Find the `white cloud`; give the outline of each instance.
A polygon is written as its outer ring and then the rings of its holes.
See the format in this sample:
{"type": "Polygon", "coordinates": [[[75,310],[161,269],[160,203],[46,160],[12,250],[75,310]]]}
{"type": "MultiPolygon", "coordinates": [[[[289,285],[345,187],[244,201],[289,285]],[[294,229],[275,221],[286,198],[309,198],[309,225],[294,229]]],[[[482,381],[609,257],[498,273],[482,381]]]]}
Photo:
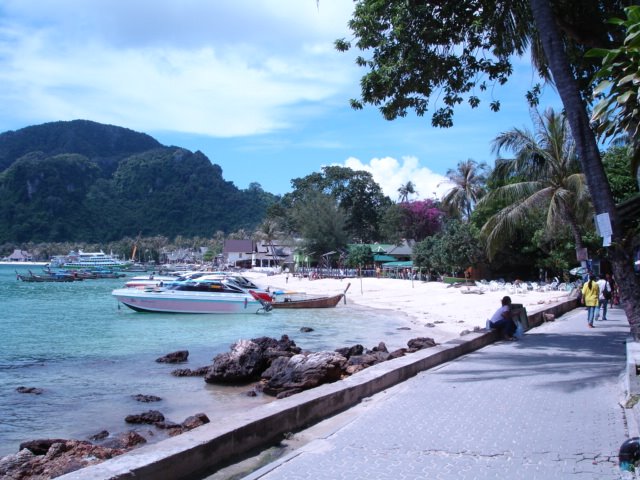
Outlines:
{"type": "Polygon", "coordinates": [[[364,163],[358,159],[350,156],[343,165],[354,170],[363,170],[372,174],[373,178],[380,186],[385,194],[395,201],[398,197],[398,188],[410,181],[414,184],[417,194],[411,199],[440,198],[451,187],[447,183],[447,177],[433,172],[428,168],[420,165],[419,160],[413,156],[404,156],[401,163],[396,159],[391,157],[375,158],[371,159],[369,163],[364,163]]]}
{"type": "Polygon", "coordinates": [[[30,123],[81,118],[125,126],[142,131],[177,131],[223,137],[263,134],[286,128],[308,115],[307,104],[328,102],[345,88],[355,84],[351,58],[333,51],[332,40],[343,35],[352,7],[349,2],[323,1],[318,8],[314,0],[213,2],[201,0],[170,1],[72,0],[45,1],[7,0],[0,23],[0,100],[6,112],[14,112],[11,118],[5,113],[0,130],[21,117],[30,123]],[[342,27],[335,26],[338,18],[344,19],[342,27]]]}

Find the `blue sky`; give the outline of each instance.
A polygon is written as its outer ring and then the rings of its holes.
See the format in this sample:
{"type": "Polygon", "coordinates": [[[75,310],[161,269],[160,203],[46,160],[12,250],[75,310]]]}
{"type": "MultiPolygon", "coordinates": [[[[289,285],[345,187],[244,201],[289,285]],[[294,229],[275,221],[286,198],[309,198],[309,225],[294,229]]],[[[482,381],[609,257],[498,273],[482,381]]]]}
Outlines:
{"type": "MultiPolygon", "coordinates": [[[[499,113],[490,112],[487,101],[478,109],[458,108],[452,129],[431,128],[430,114],[387,122],[373,106],[357,112],[349,108],[349,99],[359,97],[359,79],[366,72],[353,64],[355,52],[341,53],[332,48],[335,38],[351,38],[347,25],[354,3],[345,0],[282,0],[134,0],[2,0],[0,12],[0,133],[50,121],[84,119],[121,126],[152,135],[162,143],[204,152],[212,162],[222,166],[224,178],[242,189],[257,181],[267,191],[280,194],[290,191],[291,179],[304,176],[331,164],[369,170],[388,196],[396,199],[398,187],[411,179],[421,199],[441,195],[446,189],[445,172],[467,158],[494,164],[490,141],[503,130],[532,126],[524,94],[536,82],[527,57],[516,61],[515,73],[506,86],[493,88],[486,98],[499,99],[503,105],[499,113]]],[[[559,106],[554,92],[547,86],[541,107],[559,106]]]]}

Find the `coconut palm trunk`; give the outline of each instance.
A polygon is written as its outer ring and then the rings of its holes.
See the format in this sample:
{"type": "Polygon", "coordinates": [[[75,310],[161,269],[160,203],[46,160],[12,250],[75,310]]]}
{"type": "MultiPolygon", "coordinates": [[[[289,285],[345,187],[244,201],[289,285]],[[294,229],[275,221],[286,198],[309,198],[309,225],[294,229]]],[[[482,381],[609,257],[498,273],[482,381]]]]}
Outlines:
{"type": "Polygon", "coordinates": [[[597,214],[607,213],[611,222],[612,234],[610,252],[613,269],[620,291],[621,300],[631,328],[631,333],[637,342],[640,338],[640,285],[633,271],[632,259],[625,249],[623,233],[623,229],[603,167],[594,133],[591,128],[588,115],[570,66],[559,31],[555,22],[555,18],[548,0],[529,0],[534,20],[547,61],[566,113],[572,132],[584,174],[585,174],[595,210],[597,214]]]}

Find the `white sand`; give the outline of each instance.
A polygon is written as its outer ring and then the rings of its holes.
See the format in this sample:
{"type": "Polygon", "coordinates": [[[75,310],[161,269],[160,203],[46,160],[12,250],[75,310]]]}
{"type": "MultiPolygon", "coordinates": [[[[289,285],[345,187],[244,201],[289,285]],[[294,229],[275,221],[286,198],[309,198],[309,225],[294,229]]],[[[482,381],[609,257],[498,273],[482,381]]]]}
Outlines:
{"type": "Polygon", "coordinates": [[[274,290],[296,291],[318,296],[333,295],[343,292],[350,282],[350,287],[347,293],[347,304],[341,303],[335,308],[346,309],[355,304],[372,308],[403,312],[407,315],[398,315],[398,327],[409,326],[414,337],[424,336],[433,338],[438,343],[459,337],[462,332],[472,330],[476,327],[484,328],[487,320],[501,304],[502,297],[506,295],[510,296],[514,304],[523,304],[529,315],[568,298],[571,292],[563,291],[528,291],[524,293],[513,293],[505,290],[491,291],[487,288],[484,292],[480,293],[480,289],[474,286],[457,288],[438,282],[425,282],[384,278],[326,279],[313,280],[297,278],[291,275],[281,274],[268,276],[261,273],[247,272],[242,274],[252,279],[258,286],[274,290]]]}

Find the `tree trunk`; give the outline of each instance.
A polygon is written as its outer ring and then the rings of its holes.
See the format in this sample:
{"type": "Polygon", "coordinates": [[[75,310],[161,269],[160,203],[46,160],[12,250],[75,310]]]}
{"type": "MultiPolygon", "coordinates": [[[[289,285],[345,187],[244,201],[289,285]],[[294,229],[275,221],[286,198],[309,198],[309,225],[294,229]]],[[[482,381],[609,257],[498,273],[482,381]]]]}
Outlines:
{"type": "Polygon", "coordinates": [[[614,274],[619,287],[621,299],[631,328],[631,334],[636,341],[640,339],[640,285],[633,270],[632,258],[625,249],[625,241],[623,229],[602,164],[595,135],[590,126],[588,115],[570,66],[558,28],[548,0],[529,0],[535,24],[557,89],[564,107],[575,142],[581,165],[587,181],[596,213],[608,213],[611,221],[612,232],[611,245],[609,249],[614,274]]]}

